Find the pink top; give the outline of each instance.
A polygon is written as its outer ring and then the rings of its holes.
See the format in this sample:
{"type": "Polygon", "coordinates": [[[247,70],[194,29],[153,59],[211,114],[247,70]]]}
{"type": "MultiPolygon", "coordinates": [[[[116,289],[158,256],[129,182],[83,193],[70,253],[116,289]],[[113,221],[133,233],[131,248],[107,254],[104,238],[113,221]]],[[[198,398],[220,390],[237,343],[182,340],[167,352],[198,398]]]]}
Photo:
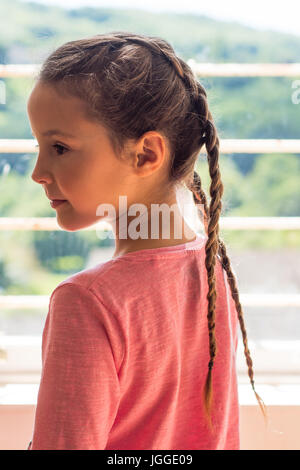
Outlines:
{"type": "Polygon", "coordinates": [[[205,248],[206,236],[197,233],[197,240],[172,247],[162,247],[131,252],[77,273],[60,283],[52,293],[42,339],[42,372],[36,409],[33,436],[28,449],[53,450],[99,449],[112,450],[192,449],[239,450],[239,411],[236,368],[237,328],[237,314],[225,273],[218,258],[215,266],[217,295],[216,304],[216,325],[217,355],[212,372],[212,380],[215,405],[212,417],[216,432],[212,436],[204,416],[202,393],[209,363],[209,340],[207,320],[207,273],[205,265],[205,248]]]}

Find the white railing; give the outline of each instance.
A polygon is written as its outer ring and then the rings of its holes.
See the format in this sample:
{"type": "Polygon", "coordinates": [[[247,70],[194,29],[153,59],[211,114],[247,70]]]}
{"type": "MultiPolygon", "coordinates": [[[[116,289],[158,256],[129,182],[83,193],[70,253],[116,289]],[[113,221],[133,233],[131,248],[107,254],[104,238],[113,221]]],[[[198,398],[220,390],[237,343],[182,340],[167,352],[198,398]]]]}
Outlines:
{"type": "MultiPolygon", "coordinates": [[[[255,375],[256,383],[299,383],[299,371],[300,341],[295,340],[287,341],[274,341],[270,340],[256,341],[249,340],[248,344],[255,366],[255,375]]],[[[0,361],[0,386],[9,383],[33,383],[39,383],[41,374],[41,348],[42,340],[41,336],[4,336],[2,340],[3,357],[0,361]]],[[[249,379],[245,365],[244,347],[242,341],[238,342],[236,362],[239,379],[239,383],[244,383],[249,385],[249,379]]]]}
{"type": "MultiPolygon", "coordinates": [[[[216,63],[198,63],[193,59],[189,59],[187,62],[197,76],[206,77],[300,77],[300,63],[216,63]]],[[[0,64],[0,77],[8,78],[23,77],[31,77],[37,73],[40,68],[40,64],[0,64]]]]}
{"type": "MultiPolygon", "coordinates": [[[[231,230],[300,230],[300,217],[220,217],[219,224],[220,229],[231,230]]],[[[28,230],[33,231],[38,230],[49,231],[62,230],[57,223],[56,217],[0,217],[0,231],[11,230],[28,230]]],[[[100,222],[80,230],[84,231],[105,230],[111,230],[111,225],[104,221],[100,222]]]]}
{"type": "MultiPolygon", "coordinates": [[[[240,294],[239,297],[242,305],[251,307],[260,306],[278,308],[286,306],[291,307],[300,307],[300,294],[240,294]]],[[[49,304],[50,296],[46,295],[17,295],[19,296],[11,295],[0,295],[0,309],[34,309],[47,308],[49,304]]]]}
{"type": "MultiPolygon", "coordinates": [[[[220,139],[220,154],[247,153],[251,154],[256,153],[300,153],[300,139],[220,139]]],[[[0,139],[0,153],[36,153],[35,143],[35,139],[0,139]]],[[[203,147],[199,154],[205,154],[203,147]]]]}

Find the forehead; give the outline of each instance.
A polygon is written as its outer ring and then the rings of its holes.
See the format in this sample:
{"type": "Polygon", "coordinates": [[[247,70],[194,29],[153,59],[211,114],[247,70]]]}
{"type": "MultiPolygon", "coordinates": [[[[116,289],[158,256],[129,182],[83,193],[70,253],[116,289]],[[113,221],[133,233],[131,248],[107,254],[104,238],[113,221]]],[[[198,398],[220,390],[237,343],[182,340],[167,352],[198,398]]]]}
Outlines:
{"type": "Polygon", "coordinates": [[[77,98],[68,96],[64,96],[58,93],[53,86],[47,84],[37,83],[30,94],[27,104],[27,109],[28,115],[33,127],[37,129],[37,131],[41,133],[50,129],[60,129],[70,133],[76,131],[78,132],[92,128],[95,124],[88,120],[85,115],[85,108],[83,102],[77,98]]]}

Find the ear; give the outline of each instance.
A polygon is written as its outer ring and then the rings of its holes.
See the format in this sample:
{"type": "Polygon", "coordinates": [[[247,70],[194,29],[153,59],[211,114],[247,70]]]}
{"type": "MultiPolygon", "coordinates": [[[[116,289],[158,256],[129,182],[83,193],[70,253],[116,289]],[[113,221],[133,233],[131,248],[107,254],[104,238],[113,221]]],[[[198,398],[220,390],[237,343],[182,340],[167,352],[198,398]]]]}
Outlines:
{"type": "Polygon", "coordinates": [[[166,162],[167,157],[166,153],[167,149],[166,146],[165,139],[159,132],[153,131],[149,131],[141,137],[136,145],[134,165],[137,172],[142,176],[148,176],[161,168],[166,162]]]}

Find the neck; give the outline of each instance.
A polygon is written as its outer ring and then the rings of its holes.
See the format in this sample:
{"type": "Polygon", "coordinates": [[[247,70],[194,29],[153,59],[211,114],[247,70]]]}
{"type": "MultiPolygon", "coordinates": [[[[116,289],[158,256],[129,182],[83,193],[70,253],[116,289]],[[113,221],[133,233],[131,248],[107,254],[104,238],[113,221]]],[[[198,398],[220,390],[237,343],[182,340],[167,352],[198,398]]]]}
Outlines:
{"type": "Polygon", "coordinates": [[[159,203],[143,204],[143,209],[137,208],[136,215],[129,215],[127,210],[118,215],[114,229],[114,234],[116,242],[113,258],[123,255],[130,252],[146,249],[173,246],[189,242],[196,239],[196,234],[189,226],[182,215],[176,199],[173,199],[167,202],[159,203]]]}

